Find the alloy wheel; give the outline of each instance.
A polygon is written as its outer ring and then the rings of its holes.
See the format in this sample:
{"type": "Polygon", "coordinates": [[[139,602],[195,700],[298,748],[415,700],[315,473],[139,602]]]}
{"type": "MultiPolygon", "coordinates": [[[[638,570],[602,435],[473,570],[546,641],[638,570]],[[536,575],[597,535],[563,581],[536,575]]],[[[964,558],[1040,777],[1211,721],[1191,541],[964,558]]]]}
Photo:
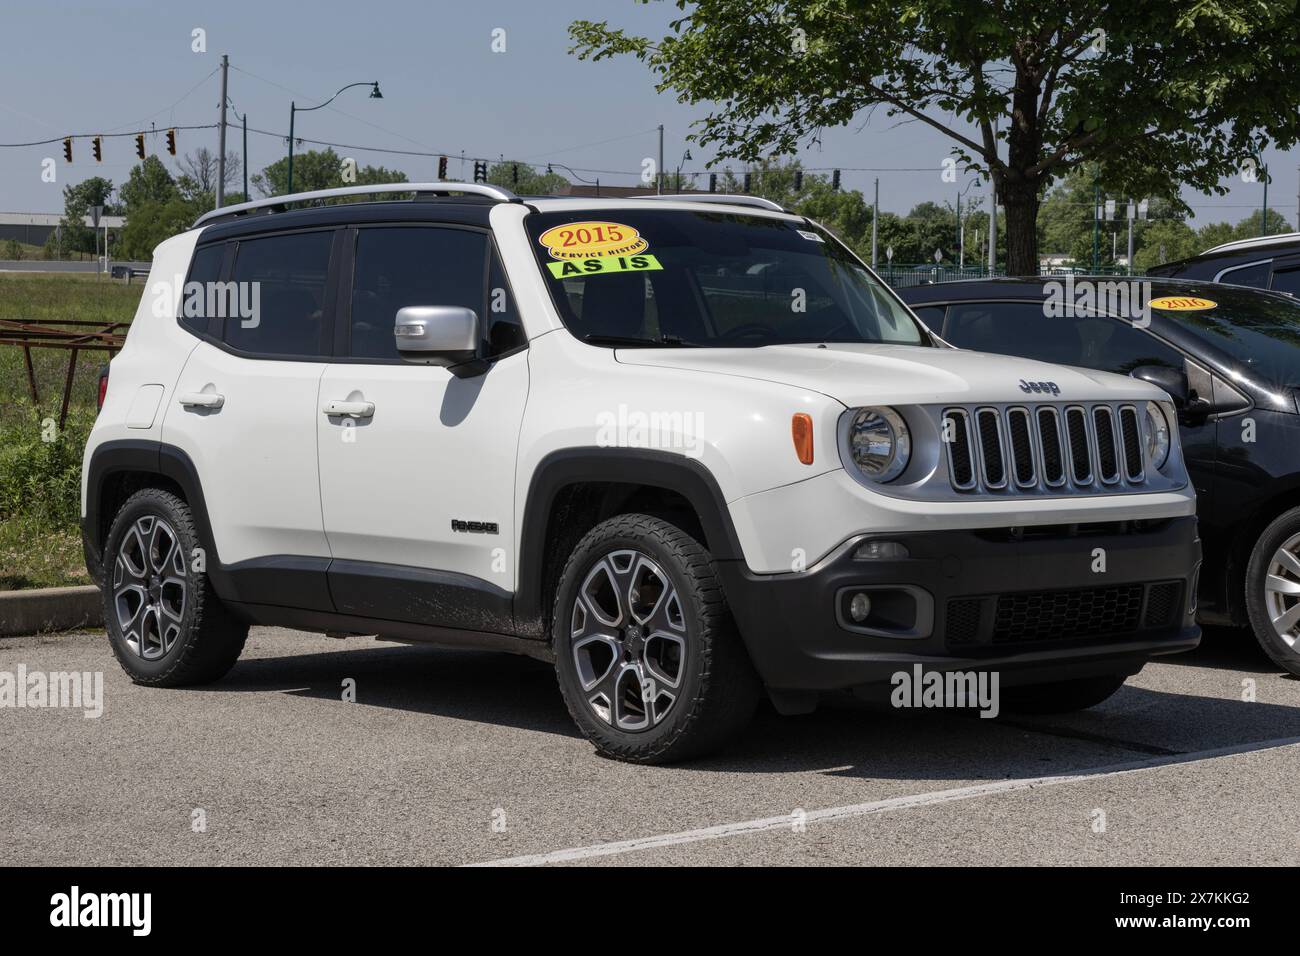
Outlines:
{"type": "Polygon", "coordinates": [[[112,579],[113,599],[117,620],[126,645],[143,660],[156,660],[166,655],[174,646],[181,633],[188,592],[183,548],[175,531],[167,522],[156,516],[145,516],[136,520],[124,536],[117,552],[112,579]]]}
{"type": "Polygon", "coordinates": [[[669,577],[651,557],[632,548],[610,552],[599,559],[585,577],[574,600],[571,615],[571,650],[585,701],[598,719],[621,730],[633,732],[648,730],[659,724],[673,708],[682,690],[687,648],[687,630],[679,596],[669,577]]]}

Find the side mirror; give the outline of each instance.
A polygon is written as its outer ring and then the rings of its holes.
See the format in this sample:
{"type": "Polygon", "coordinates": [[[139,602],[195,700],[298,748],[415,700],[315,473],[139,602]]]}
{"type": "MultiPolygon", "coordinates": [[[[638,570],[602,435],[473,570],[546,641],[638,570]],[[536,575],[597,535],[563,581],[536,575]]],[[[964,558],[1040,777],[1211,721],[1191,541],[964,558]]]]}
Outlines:
{"type": "Polygon", "coordinates": [[[446,366],[453,366],[474,360],[477,356],[480,337],[478,317],[472,309],[453,306],[406,306],[397,311],[394,329],[394,336],[397,350],[402,359],[410,363],[446,366]]]}
{"type": "Polygon", "coordinates": [[[1170,395],[1176,408],[1181,411],[1189,405],[1188,381],[1185,372],[1162,366],[1148,365],[1135,368],[1130,372],[1130,376],[1157,386],[1170,395]]]}
{"type": "Polygon", "coordinates": [[[1130,376],[1155,385],[1170,394],[1181,425],[1198,425],[1204,423],[1213,409],[1212,403],[1199,397],[1195,392],[1190,390],[1187,376],[1183,371],[1160,366],[1140,366],[1130,372],[1130,376]]]}

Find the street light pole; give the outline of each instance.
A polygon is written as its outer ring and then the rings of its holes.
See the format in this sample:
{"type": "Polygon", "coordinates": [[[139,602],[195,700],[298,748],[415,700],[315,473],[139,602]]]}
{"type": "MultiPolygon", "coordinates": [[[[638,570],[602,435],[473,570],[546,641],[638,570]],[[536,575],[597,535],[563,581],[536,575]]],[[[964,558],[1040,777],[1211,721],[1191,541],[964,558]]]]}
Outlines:
{"type": "Polygon", "coordinates": [[[382,99],[383,97],[377,81],[362,81],[344,86],[325,102],[313,107],[308,107],[298,110],[295,102],[291,100],[291,108],[289,134],[287,178],[287,193],[293,193],[293,155],[295,123],[295,115],[297,111],[313,111],[326,107],[331,103],[343,92],[349,89],[360,86],[368,86],[372,87],[369,98],[376,99],[382,99]]]}

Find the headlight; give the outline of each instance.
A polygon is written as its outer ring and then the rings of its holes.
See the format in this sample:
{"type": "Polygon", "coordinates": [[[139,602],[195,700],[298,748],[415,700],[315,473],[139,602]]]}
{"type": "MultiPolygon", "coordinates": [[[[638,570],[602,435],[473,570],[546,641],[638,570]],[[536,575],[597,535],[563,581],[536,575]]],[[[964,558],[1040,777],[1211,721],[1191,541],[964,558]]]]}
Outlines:
{"type": "Polygon", "coordinates": [[[1164,465],[1168,458],[1171,443],[1170,426],[1164,411],[1157,402],[1149,401],[1145,405],[1146,428],[1146,454],[1148,467],[1158,469],[1164,465]]]}
{"type": "Polygon", "coordinates": [[[850,455],[863,475],[870,480],[883,483],[893,480],[906,468],[910,455],[910,436],[905,422],[893,409],[886,407],[869,407],[857,410],[849,430],[850,455]]]}

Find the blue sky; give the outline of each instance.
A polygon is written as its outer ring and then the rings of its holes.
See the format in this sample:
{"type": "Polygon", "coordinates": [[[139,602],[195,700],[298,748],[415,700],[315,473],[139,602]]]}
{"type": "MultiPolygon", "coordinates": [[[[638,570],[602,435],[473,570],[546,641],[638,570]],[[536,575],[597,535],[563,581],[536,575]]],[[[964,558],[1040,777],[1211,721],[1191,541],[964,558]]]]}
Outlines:
{"type": "MultiPolygon", "coordinates": [[[[312,106],[353,80],[379,80],[385,99],[369,100],[363,88],[344,93],[332,108],[299,115],[297,136],[349,144],[448,153],[452,177],[458,177],[460,156],[509,157],[603,171],[579,173],[611,184],[632,184],[644,158],[657,152],[655,126],[665,125],[665,166],[676,168],[692,121],[707,112],[655,91],[649,70],[631,58],[592,64],[568,55],[567,25],[575,18],[605,19],[630,30],[661,36],[677,9],[670,2],[635,3],[630,0],[363,0],[172,2],[127,0],[100,3],[47,1],[6,5],[0,41],[0,143],[23,142],[77,133],[102,133],[215,122],[219,97],[217,69],[222,52],[231,57],[229,96],[252,128],[286,132],[290,99],[312,106]],[[206,30],[207,53],[191,52],[191,30],[206,30]],[[492,30],[505,29],[506,53],[492,52],[492,30]]],[[[823,135],[821,148],[800,154],[806,167],[844,167],[843,185],[868,194],[878,175],[883,209],[902,213],[921,200],[952,201],[957,188],[939,178],[949,141],[920,124],[888,119],[882,114],[823,135]]],[[[89,140],[77,141],[73,166],[64,166],[61,145],[0,150],[0,211],[61,211],[63,185],[98,173],[121,185],[135,160],[133,139],[106,139],[104,163],[93,163],[89,140]],[[41,159],[57,157],[58,183],[41,182],[41,159]]],[[[1262,185],[1234,182],[1227,197],[1188,195],[1200,222],[1242,219],[1261,204],[1262,185]]],[[[1300,150],[1267,154],[1274,180],[1268,202],[1295,223],[1300,150]]],[[[402,170],[413,180],[436,178],[436,159],[349,149],[340,154],[402,170]]],[[[255,171],[285,154],[283,139],[249,133],[250,167],[255,171]]],[[[217,142],[215,129],[178,133],[180,153],[217,142]]],[[[170,163],[160,132],[146,146],[170,163]]],[[[693,169],[702,170],[708,151],[692,146],[693,169]]],[[[232,128],[227,145],[239,149],[239,130],[232,128]]]]}

